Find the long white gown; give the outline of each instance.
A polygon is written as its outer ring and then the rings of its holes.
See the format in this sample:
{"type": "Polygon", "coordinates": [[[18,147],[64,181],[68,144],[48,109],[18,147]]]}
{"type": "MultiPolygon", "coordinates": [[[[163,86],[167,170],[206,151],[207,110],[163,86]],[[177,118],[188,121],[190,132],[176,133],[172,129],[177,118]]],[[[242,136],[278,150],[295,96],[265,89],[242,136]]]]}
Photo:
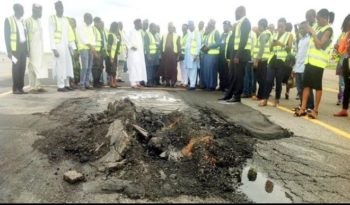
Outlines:
{"type": "Polygon", "coordinates": [[[141,32],[136,30],[137,29],[133,29],[129,34],[127,37],[126,41],[126,45],[128,49],[128,53],[127,64],[128,68],[129,78],[130,81],[132,86],[141,81],[147,82],[147,74],[146,69],[144,52],[143,43],[141,32]],[[131,49],[132,47],[136,47],[136,51],[131,49]]]}
{"type": "Polygon", "coordinates": [[[68,20],[65,18],[57,18],[58,21],[62,23],[62,38],[60,42],[61,43],[56,44],[55,41],[54,37],[55,29],[55,24],[50,17],[49,22],[50,41],[51,49],[55,49],[59,52],[59,56],[58,58],[54,57],[53,77],[57,77],[58,88],[63,86],[58,85],[63,83],[64,82],[66,87],[67,85],[67,81],[69,77],[74,77],[73,67],[72,60],[70,52],[70,47],[74,49],[75,49],[74,41],[73,43],[69,43],[68,37],[69,33],[68,34],[69,30],[68,26],[70,26],[68,20]]]}

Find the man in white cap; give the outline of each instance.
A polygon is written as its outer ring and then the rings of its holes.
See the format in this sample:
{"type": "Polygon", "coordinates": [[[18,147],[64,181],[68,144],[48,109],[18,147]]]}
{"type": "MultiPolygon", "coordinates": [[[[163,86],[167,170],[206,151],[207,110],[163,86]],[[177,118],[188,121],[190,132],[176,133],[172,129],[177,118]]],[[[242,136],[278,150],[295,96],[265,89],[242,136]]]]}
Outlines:
{"type": "Polygon", "coordinates": [[[43,31],[41,22],[42,12],[42,6],[37,4],[33,4],[32,11],[32,16],[25,21],[26,25],[26,29],[28,40],[29,62],[28,69],[29,83],[30,89],[29,93],[36,94],[42,92],[46,92],[46,90],[41,87],[41,84],[39,79],[48,78],[48,71],[43,65],[44,54],[43,45],[43,31]]]}
{"type": "Polygon", "coordinates": [[[52,15],[49,19],[50,42],[51,48],[54,54],[54,63],[53,76],[57,76],[57,80],[58,92],[65,92],[73,90],[70,86],[70,78],[74,77],[72,60],[70,51],[71,52],[76,49],[74,32],[69,22],[68,18],[63,16],[64,9],[61,1],[57,1],[55,4],[56,15],[52,15]]]}

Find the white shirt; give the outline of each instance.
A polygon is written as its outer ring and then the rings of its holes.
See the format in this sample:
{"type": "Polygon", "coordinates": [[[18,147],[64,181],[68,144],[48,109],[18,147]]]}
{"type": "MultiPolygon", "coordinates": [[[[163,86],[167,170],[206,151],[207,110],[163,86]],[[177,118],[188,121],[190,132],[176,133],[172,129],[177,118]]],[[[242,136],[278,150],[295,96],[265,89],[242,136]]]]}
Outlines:
{"type": "Polygon", "coordinates": [[[86,45],[89,44],[92,46],[94,46],[96,45],[95,38],[93,31],[93,29],[92,24],[88,26],[85,22],[77,29],[77,34],[82,43],[86,45]],[[90,36],[91,38],[88,37],[90,36]]]}
{"type": "Polygon", "coordinates": [[[20,43],[24,43],[26,40],[25,32],[23,23],[22,19],[19,19],[15,18],[19,34],[19,39],[20,43]]]}
{"type": "Polygon", "coordinates": [[[296,73],[304,73],[305,65],[305,60],[309,46],[310,38],[311,37],[307,34],[299,40],[298,46],[298,50],[296,56],[296,62],[294,66],[293,71],[296,73]]]}

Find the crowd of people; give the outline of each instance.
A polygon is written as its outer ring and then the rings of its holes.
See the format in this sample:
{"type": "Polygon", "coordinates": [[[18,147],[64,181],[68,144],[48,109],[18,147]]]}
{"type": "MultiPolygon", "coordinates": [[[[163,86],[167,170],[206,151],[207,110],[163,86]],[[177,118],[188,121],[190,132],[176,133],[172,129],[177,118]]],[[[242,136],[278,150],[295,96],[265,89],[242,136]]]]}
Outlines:
{"type": "MultiPolygon", "coordinates": [[[[132,88],[160,86],[173,87],[178,86],[192,90],[199,88],[209,91],[221,90],[224,94],[220,99],[230,103],[241,102],[241,98],[250,98],[259,101],[259,106],[266,106],[273,88],[275,92],[274,106],[278,106],[282,91],[282,85],[286,84],[285,98],[289,99],[289,90],[295,85],[297,89],[297,96],[300,100],[300,105],[294,108],[296,117],[307,115],[313,119],[317,117],[322,95],[322,83],[323,71],[328,65],[331,57],[338,62],[337,71],[339,82],[338,104],[343,103],[343,109],[334,116],[347,116],[350,90],[349,65],[350,14],[346,17],[342,25],[342,33],[333,46],[334,31],[331,26],[334,19],[334,13],[324,9],[317,11],[311,9],[307,11],[305,21],[293,25],[284,18],[279,19],[276,27],[264,18],[260,19],[256,28],[252,26],[247,16],[245,7],[240,6],[235,9],[236,22],[224,21],[222,35],[216,28],[216,22],[212,19],[206,24],[201,20],[197,28],[192,20],[182,25],[181,32],[177,32],[173,23],[168,23],[168,31],[161,36],[159,26],[146,20],[136,19],[132,30],[127,36],[123,30],[123,22],[112,22],[109,29],[105,29],[103,20],[88,13],[84,13],[84,23],[77,27],[75,19],[64,16],[64,9],[62,1],[56,1],[55,6],[56,14],[49,17],[50,44],[54,57],[53,73],[57,80],[58,92],[67,92],[79,88],[80,90],[101,88],[104,84],[114,88],[118,87],[118,82],[122,82],[121,74],[127,69],[132,88]],[[181,71],[181,79],[177,79],[178,65],[181,71]],[[178,80],[182,83],[177,85],[178,80]]],[[[14,15],[5,19],[5,39],[8,56],[12,61],[13,87],[13,94],[26,94],[23,89],[27,55],[30,62],[28,68],[30,93],[47,92],[41,87],[40,79],[48,77],[48,71],[43,65],[43,39],[41,22],[42,10],[41,5],[33,4],[32,17],[22,21],[24,12],[22,4],[14,4],[14,15]]]]}

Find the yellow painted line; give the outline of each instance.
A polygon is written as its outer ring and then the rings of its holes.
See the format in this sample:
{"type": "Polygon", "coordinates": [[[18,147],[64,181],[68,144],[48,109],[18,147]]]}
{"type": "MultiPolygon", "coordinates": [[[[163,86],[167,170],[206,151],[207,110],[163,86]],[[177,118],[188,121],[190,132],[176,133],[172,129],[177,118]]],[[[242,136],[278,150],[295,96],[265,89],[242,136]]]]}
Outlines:
{"type": "MultiPolygon", "coordinates": [[[[301,118],[303,118],[311,122],[327,129],[343,137],[350,139],[350,133],[333,126],[321,121],[317,119],[311,119],[306,116],[305,116],[301,118]]],[[[279,105],[277,108],[288,113],[289,113],[293,114],[294,112],[287,108],[279,105]]],[[[267,103],[272,106],[273,106],[273,103],[269,102],[267,103]]]]}
{"type": "Polygon", "coordinates": [[[338,93],[338,90],[330,88],[324,88],[322,89],[329,92],[338,93]]]}

